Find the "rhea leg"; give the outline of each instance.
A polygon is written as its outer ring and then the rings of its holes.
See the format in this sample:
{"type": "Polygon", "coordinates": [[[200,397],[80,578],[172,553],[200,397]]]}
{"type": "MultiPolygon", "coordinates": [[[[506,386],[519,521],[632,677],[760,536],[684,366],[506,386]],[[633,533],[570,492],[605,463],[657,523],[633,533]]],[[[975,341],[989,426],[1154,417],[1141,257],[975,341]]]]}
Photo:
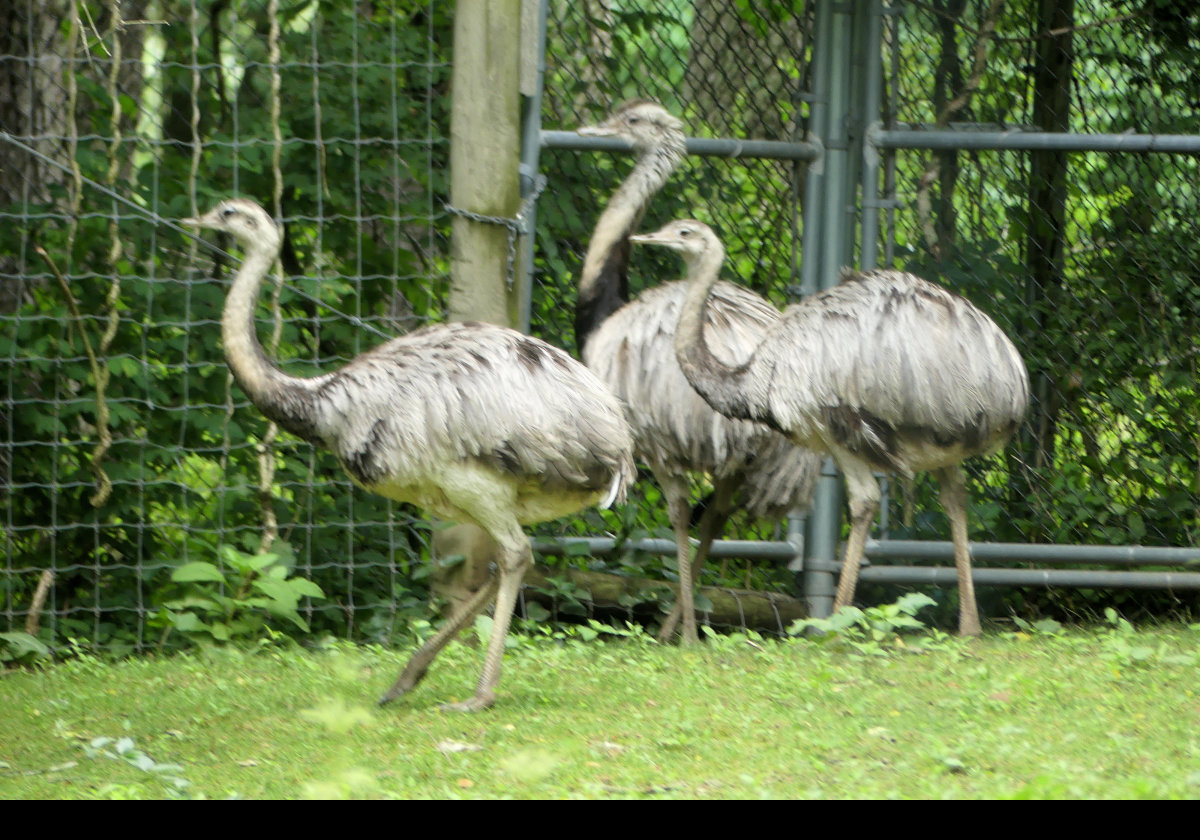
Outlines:
{"type": "MultiPolygon", "coordinates": [[[[692,637],[688,640],[685,620],[684,643],[699,639],[695,622],[694,585],[699,580],[700,574],[707,559],[713,542],[722,532],[730,514],[733,488],[728,482],[719,482],[714,489],[713,497],[700,519],[698,545],[690,567],[690,577],[693,585],[691,601],[692,619],[692,637]]],[[[683,598],[677,598],[675,605],[662,623],[658,637],[660,642],[668,641],[672,637],[684,611],[683,598]]]]}
{"type": "Polygon", "coordinates": [[[869,465],[860,461],[837,458],[845,477],[851,517],[851,529],[846,548],[834,605],[835,611],[852,603],[855,592],[861,564],[864,555],[866,538],[879,507],[880,495],[878,484],[869,465]]]}
{"type": "Polygon", "coordinates": [[[953,465],[937,471],[941,494],[941,500],[950,522],[958,583],[960,607],[959,635],[973,636],[982,634],[974,588],[968,540],[966,510],[967,497],[965,479],[961,466],[953,465]]]}
{"type": "MultiPolygon", "coordinates": [[[[678,574],[677,595],[674,609],[681,612],[674,618],[677,624],[679,615],[683,615],[683,643],[687,644],[698,639],[695,622],[690,539],[689,534],[690,518],[689,491],[687,482],[674,475],[666,475],[655,469],[654,474],[667,501],[669,519],[671,523],[676,547],[676,563],[678,574]],[[690,611],[691,617],[690,625],[687,617],[690,611]]],[[[659,642],[668,642],[674,630],[673,624],[669,631],[665,622],[658,635],[659,642]]]]}
{"type": "Polygon", "coordinates": [[[497,547],[499,573],[470,597],[434,637],[413,656],[394,685],[380,702],[385,703],[413,688],[424,675],[427,668],[440,651],[495,598],[497,602],[492,632],[476,693],[471,700],[445,707],[453,710],[472,711],[485,708],[494,702],[504,644],[524,573],[532,562],[531,546],[513,512],[517,507],[516,490],[511,483],[465,463],[459,471],[446,470],[441,487],[449,503],[438,513],[459,522],[473,523],[486,531],[497,547]]]}
{"type": "Polygon", "coordinates": [[[463,604],[459,607],[455,613],[443,626],[435,636],[430,639],[412,656],[393,685],[378,702],[381,706],[409,691],[417,685],[425,675],[429,666],[445,646],[491,602],[497,590],[498,580],[493,576],[463,604]]]}
{"type": "Polygon", "coordinates": [[[495,689],[499,681],[506,640],[524,575],[532,563],[532,549],[528,538],[514,520],[506,532],[491,531],[501,548],[502,557],[493,616],[493,625],[483,666],[477,685],[475,695],[467,701],[442,705],[442,709],[450,711],[477,711],[490,707],[496,700],[495,689]]]}

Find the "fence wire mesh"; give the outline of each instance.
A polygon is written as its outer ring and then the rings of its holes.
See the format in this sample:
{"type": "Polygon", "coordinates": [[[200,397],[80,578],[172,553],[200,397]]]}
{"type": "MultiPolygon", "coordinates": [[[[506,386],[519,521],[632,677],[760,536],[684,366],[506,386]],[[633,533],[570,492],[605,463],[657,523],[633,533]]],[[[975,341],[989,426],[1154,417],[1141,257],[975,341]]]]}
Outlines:
{"type": "MultiPolygon", "coordinates": [[[[657,100],[683,121],[689,136],[797,141],[805,139],[804,104],[808,82],[810,17],[802,5],[776,19],[742,14],[732,4],[717,2],[618,3],[550,3],[542,121],[544,128],[568,131],[603,120],[620,102],[643,98],[657,100]]],[[[800,204],[807,164],[745,156],[735,160],[690,156],[650,205],[641,227],[648,232],[676,218],[700,218],[721,232],[729,252],[725,275],[755,290],[781,308],[796,298],[800,252],[800,204]]],[[[551,149],[542,152],[541,168],[552,180],[539,208],[531,323],[534,333],[577,353],[570,302],[596,220],[633,163],[631,156],[551,149]]],[[[604,522],[619,539],[674,539],[665,503],[646,471],[629,504],[604,522]]],[[[780,564],[733,560],[709,564],[701,583],[748,590],[796,593],[793,576],[780,564]]],[[[682,263],[653,249],[634,250],[630,272],[630,295],[682,275],[682,263]]],[[[621,567],[651,579],[675,580],[674,557],[636,556],[591,563],[593,567],[621,567]]],[[[785,522],[756,522],[735,514],[724,533],[752,539],[784,539],[785,522]]],[[[595,533],[594,524],[556,523],[556,533],[595,533]]],[[[723,620],[715,614],[705,617],[712,626],[741,626],[742,610],[723,620]]],[[[692,495],[700,501],[711,488],[699,479],[692,495]]],[[[765,628],[781,632],[786,622],[766,621],[765,628]]],[[[646,591],[642,597],[674,597],[668,592],[646,591]]]]}
{"type": "MultiPolygon", "coordinates": [[[[293,280],[266,297],[259,314],[263,340],[294,374],[330,369],[376,342],[443,316],[449,245],[445,211],[452,3],[277,0],[106,2],[7,0],[0,66],[0,350],[6,359],[0,467],[4,498],[0,629],[18,630],[40,615],[40,636],[57,645],[72,637],[115,650],[157,643],[173,570],[190,561],[218,562],[235,591],[237,563],[270,543],[329,596],[303,605],[313,630],[382,641],[419,610],[427,589],[428,526],[419,512],[355,490],[327,456],[270,429],[227,375],[218,340],[223,283],[233,264],[217,242],[189,240],[171,223],[234,193],[257,198],[288,225],[283,270],[293,280]],[[42,570],[56,574],[44,608],[33,603],[42,570]]],[[[896,202],[882,256],[966,293],[1019,338],[1035,382],[1036,408],[1011,451],[973,468],[972,538],[1067,543],[1194,545],[1200,512],[1196,378],[1199,249],[1195,155],[896,151],[884,161],[896,202]]],[[[933,0],[889,5],[885,30],[886,110],[892,123],[1099,132],[1193,133],[1200,100],[1200,22],[1180,5],[1135,1],[933,0]]],[[[804,140],[811,106],[814,3],[552,1],[549,5],[543,126],[571,130],[635,95],[659,99],[701,137],[804,140]]],[[[806,164],[691,157],[651,206],[644,228],[686,215],[712,222],[729,246],[728,275],[783,305],[795,298],[806,164]]],[[[554,150],[541,157],[550,185],[539,204],[532,319],[535,334],[574,350],[569,304],[596,214],[631,164],[627,157],[554,150]]],[[[667,534],[666,516],[655,489],[646,481],[628,508],[544,527],[541,533],[667,534]]],[[[945,538],[944,519],[922,482],[894,493],[888,535],[945,538]]],[[[643,285],[679,274],[678,264],[637,253],[632,276],[643,285]]],[[[727,534],[771,537],[779,526],[732,522],[727,534]]],[[[785,587],[786,576],[754,570],[749,585],[785,587]]],[[[645,559],[638,571],[668,574],[645,559]]]]}
{"type": "MultiPolygon", "coordinates": [[[[1197,267],[1196,156],[1039,150],[1030,152],[902,151],[895,154],[893,176],[898,201],[890,252],[898,263],[952,286],[989,309],[1022,347],[1033,381],[1034,401],[1028,422],[1006,457],[1009,482],[981,492],[995,501],[974,508],[978,538],[1026,542],[1194,546],[1198,521],[1196,365],[1197,267]]],[[[1193,134],[1196,126],[1196,15],[1156,4],[1098,3],[1023,4],[939,2],[909,5],[890,34],[889,114],[896,124],[983,130],[1031,130],[1056,132],[1193,134]]],[[[987,485],[987,466],[976,474],[987,485]]]]}
{"type": "Polygon", "coordinates": [[[290,372],[303,374],[336,366],[380,340],[442,315],[448,227],[442,208],[451,9],[448,3],[224,2],[117,3],[11,2],[0,74],[4,79],[3,211],[3,338],[7,360],[2,468],[5,497],[3,607],[7,629],[24,628],[40,570],[54,570],[43,632],[57,643],[71,636],[117,648],[158,641],[172,570],[191,561],[218,562],[227,573],[225,596],[245,598],[231,564],[272,544],[330,596],[307,605],[311,627],[365,638],[387,638],[409,592],[427,532],[415,512],[355,491],[330,457],[273,430],[233,384],[222,361],[218,319],[232,262],[216,242],[186,238],[175,222],[234,194],[254,197],[287,225],[283,267],[296,281],[273,291],[260,311],[264,342],[290,372]]]}

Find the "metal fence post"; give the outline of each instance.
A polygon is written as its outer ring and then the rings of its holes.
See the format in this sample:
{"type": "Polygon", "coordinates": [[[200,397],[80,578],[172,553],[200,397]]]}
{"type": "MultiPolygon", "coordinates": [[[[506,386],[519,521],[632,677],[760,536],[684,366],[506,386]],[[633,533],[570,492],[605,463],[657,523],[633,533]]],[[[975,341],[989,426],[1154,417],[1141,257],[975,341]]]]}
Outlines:
{"type": "MultiPolygon", "coordinates": [[[[851,243],[847,212],[852,203],[848,172],[848,127],[850,84],[848,64],[840,58],[849,54],[852,42],[852,7],[823,0],[816,9],[814,52],[814,94],[812,106],[812,132],[825,149],[820,177],[810,179],[805,199],[802,286],[807,294],[834,284],[851,254],[846,252],[851,243]]],[[[825,617],[832,611],[841,517],[841,478],[832,460],[827,458],[816,490],[810,522],[809,556],[802,582],[804,596],[814,617],[825,617]]]]}
{"type": "MultiPolygon", "coordinates": [[[[523,111],[522,115],[521,158],[519,166],[520,191],[524,200],[536,190],[541,146],[542,101],[545,66],[546,29],[549,0],[522,0],[522,59],[520,85],[523,111]]],[[[518,321],[516,327],[527,334],[531,329],[532,283],[534,264],[537,203],[531,203],[524,215],[520,256],[515,282],[517,293],[518,321]]]]}

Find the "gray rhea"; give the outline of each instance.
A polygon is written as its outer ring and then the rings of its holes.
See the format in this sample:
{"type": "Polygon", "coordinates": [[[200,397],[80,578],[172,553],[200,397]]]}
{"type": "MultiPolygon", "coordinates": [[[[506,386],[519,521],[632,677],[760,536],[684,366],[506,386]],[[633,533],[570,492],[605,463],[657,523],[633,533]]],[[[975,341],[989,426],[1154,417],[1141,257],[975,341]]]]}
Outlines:
{"type": "MultiPolygon", "coordinates": [[[[676,607],[663,623],[660,639],[670,639],[682,615],[684,643],[698,639],[692,584],[734,507],[742,507],[754,518],[779,520],[789,512],[809,506],[820,464],[819,457],[762,425],[729,419],[711,409],[690,387],[674,355],[674,334],[689,286],[682,280],[650,288],[630,302],[628,298],[629,235],[636,230],[649,203],[681,163],[687,147],[682,123],[655,102],[636,100],[621,105],[603,123],[579,129],[582,135],[620,137],[633,145],[637,163],[608,202],[593,231],[578,284],[575,334],[584,360],[625,403],[635,439],[635,452],[649,467],[663,491],[675,537],[680,582],[676,607]],[[699,524],[699,537],[694,562],[689,562],[690,474],[707,474],[714,488],[699,524]]],[[[762,298],[737,285],[718,283],[706,313],[706,331],[714,352],[729,365],[744,362],[778,318],[778,311],[762,298]]]]}
{"type": "Polygon", "coordinates": [[[554,519],[593,504],[605,506],[623,498],[634,475],[632,437],[619,402],[593,373],[561,350],[515,330],[482,323],[458,323],[427,326],[364,353],[336,371],[309,378],[288,376],[268,360],[255,334],[254,311],[264,279],[279,254],[283,232],[264,209],[250,200],[231,199],[186,224],[231,233],[244,247],[244,259],[227,296],[222,321],[223,351],[239,385],[266,416],[297,436],[332,452],[357,486],[394,500],[412,503],[439,516],[481,526],[499,545],[498,573],[412,657],[381,704],[414,688],[443,647],[495,598],[494,624],[474,697],[446,708],[470,712],[493,704],[506,637],[522,578],[532,561],[531,544],[521,525],[554,519]]]}
{"type": "Polygon", "coordinates": [[[852,603],[868,530],[879,506],[880,492],[872,471],[904,473],[934,471],[951,525],[960,598],[959,632],[966,636],[980,633],[967,538],[965,479],[959,463],[969,456],[995,452],[1007,442],[1025,416],[1029,395],[1028,375],[1020,354],[996,324],[970,302],[944,288],[907,273],[890,270],[845,273],[839,284],[788,308],[747,360],[732,365],[718,356],[708,339],[705,310],[724,259],[724,247],[710,228],[699,221],[689,220],[670,223],[656,233],[630,237],[633,242],[664,246],[683,254],[691,287],[676,331],[676,355],[690,383],[715,409],[728,416],[759,421],[781,431],[797,443],[829,452],[845,475],[852,524],[834,608],[852,603]]]}

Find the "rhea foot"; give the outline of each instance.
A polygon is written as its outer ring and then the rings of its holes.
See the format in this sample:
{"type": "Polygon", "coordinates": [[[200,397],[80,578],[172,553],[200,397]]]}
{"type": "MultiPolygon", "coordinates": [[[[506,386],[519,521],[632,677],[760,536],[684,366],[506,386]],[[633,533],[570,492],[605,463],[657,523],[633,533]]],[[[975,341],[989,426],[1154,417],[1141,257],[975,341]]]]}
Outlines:
{"type": "Polygon", "coordinates": [[[439,708],[443,711],[469,713],[481,711],[490,707],[496,702],[495,691],[487,690],[479,693],[467,700],[459,702],[442,704],[439,708]]]}

